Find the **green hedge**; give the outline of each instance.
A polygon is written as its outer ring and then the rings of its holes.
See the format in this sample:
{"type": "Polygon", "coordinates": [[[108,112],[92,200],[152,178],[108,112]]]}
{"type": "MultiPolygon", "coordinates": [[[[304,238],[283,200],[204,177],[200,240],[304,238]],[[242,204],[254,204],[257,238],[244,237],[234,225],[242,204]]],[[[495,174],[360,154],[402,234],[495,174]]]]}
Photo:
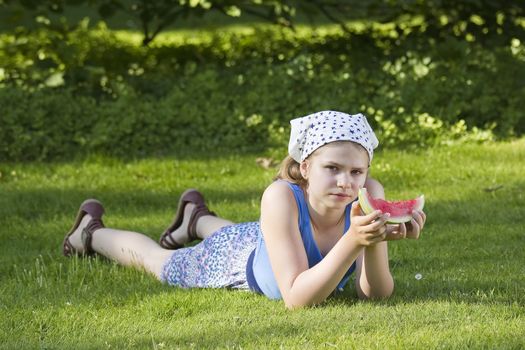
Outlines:
{"type": "Polygon", "coordinates": [[[37,33],[2,36],[4,65],[0,91],[0,160],[62,159],[95,152],[121,156],[161,155],[182,152],[207,152],[234,149],[240,151],[263,151],[284,148],[288,134],[288,120],[323,108],[367,113],[384,146],[418,146],[469,139],[478,140],[522,135],[524,131],[525,55],[523,44],[516,41],[490,50],[458,37],[449,37],[439,42],[428,41],[422,33],[412,33],[399,40],[389,28],[375,27],[348,35],[338,31],[295,33],[265,29],[246,34],[236,32],[203,34],[195,44],[185,41],[163,41],[148,50],[116,36],[102,26],[97,29],[80,28],[64,34],[41,31],[37,33]]]}

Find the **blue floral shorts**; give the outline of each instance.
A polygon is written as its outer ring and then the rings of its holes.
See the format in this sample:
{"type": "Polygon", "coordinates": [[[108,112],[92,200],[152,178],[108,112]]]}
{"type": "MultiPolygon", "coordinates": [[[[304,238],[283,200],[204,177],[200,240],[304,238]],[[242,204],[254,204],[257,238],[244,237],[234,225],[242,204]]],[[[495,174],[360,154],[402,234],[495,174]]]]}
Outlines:
{"type": "Polygon", "coordinates": [[[260,233],[259,222],[251,222],[231,225],[222,228],[195,246],[175,250],[162,269],[161,280],[171,285],[184,288],[224,288],[249,289],[246,279],[246,265],[250,254],[256,246],[260,233]]]}

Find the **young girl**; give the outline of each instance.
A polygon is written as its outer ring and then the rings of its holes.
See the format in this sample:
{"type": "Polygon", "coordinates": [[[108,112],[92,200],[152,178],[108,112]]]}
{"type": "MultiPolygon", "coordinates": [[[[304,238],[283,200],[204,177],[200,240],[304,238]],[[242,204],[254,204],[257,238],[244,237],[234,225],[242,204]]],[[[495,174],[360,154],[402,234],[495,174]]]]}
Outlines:
{"type": "Polygon", "coordinates": [[[105,228],[102,221],[104,209],[97,200],[87,200],[81,205],[75,224],[62,243],[65,256],[100,254],[119,263],[144,269],[166,283],[184,288],[199,287],[249,289],[273,299],[283,299],[286,307],[291,308],[319,304],[336,290],[342,290],[352,273],[356,271],[355,284],[359,298],[385,298],[392,294],[394,286],[388,263],[387,241],[408,238],[418,238],[427,218],[422,211],[415,211],[409,224],[387,225],[388,214],[377,211],[364,216],[356,200],[359,189],[365,186],[373,197],[384,198],[383,187],[377,182],[367,176],[378,141],[363,114],[352,115],[333,111],[323,111],[291,121],[291,135],[289,145],[289,156],[283,162],[276,180],[267,187],[262,197],[260,221],[236,224],[218,217],[207,209],[203,196],[196,190],[188,190],[181,197],[174,221],[161,236],[159,245],[148,237],[139,233],[105,228]],[[184,248],[184,244],[195,239],[203,239],[198,245],[184,248]]]}

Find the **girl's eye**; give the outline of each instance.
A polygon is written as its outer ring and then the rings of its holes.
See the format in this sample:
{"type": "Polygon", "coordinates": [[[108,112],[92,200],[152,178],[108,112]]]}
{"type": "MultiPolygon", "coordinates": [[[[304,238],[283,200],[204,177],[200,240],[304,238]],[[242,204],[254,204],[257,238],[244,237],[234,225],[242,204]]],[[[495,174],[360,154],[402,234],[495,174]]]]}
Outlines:
{"type": "Polygon", "coordinates": [[[361,175],[362,173],[362,171],[360,170],[354,170],[351,172],[355,175],[361,175]]]}
{"type": "Polygon", "coordinates": [[[337,171],[337,167],[335,166],[326,166],[327,169],[331,171],[337,171]]]}

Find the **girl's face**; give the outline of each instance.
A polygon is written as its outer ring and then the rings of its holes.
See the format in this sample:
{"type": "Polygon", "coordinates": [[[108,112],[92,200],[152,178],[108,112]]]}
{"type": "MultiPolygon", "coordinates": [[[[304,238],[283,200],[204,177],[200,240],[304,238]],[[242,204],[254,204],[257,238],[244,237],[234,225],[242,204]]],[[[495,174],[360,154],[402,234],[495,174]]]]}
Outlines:
{"type": "Polygon", "coordinates": [[[347,141],[333,142],[323,146],[316,150],[309,158],[302,162],[300,167],[302,175],[306,178],[308,185],[307,191],[310,198],[323,204],[328,208],[337,208],[344,207],[351,202],[356,199],[359,189],[364,186],[367,176],[369,159],[366,150],[361,146],[355,143],[347,141]]]}

